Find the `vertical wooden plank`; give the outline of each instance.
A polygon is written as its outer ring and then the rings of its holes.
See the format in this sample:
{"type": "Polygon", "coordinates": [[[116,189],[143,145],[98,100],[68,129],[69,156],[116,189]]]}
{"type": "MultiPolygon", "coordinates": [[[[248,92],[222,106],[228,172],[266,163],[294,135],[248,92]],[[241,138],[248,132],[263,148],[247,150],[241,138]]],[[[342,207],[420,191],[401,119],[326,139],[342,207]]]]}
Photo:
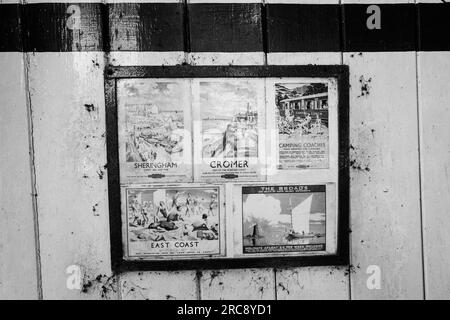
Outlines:
{"type": "Polygon", "coordinates": [[[61,52],[84,51],[101,51],[103,48],[103,42],[101,8],[101,0],[87,0],[80,3],[71,4],[71,1],[54,1],[51,3],[44,3],[40,0],[26,0],[23,13],[24,47],[24,51],[31,52],[61,52]]]}
{"type": "MultiPolygon", "coordinates": [[[[315,2],[304,0],[289,1],[269,0],[266,4],[268,12],[268,52],[267,59],[269,64],[340,64],[342,60],[340,45],[341,40],[339,31],[340,19],[339,0],[334,0],[315,2]],[[301,37],[293,43],[288,44],[278,42],[277,35],[287,32],[293,22],[296,29],[291,35],[285,37],[301,37]],[[316,43],[315,38],[318,32],[322,41],[316,43]],[[306,19],[299,19],[304,15],[313,14],[306,19]]],[[[277,299],[349,299],[349,275],[346,267],[314,267],[306,268],[299,268],[276,269],[276,289],[277,299]]]]}
{"type": "Polygon", "coordinates": [[[185,28],[183,0],[167,0],[163,1],[153,0],[139,1],[142,3],[124,3],[120,1],[112,0],[107,0],[109,20],[109,34],[110,44],[109,63],[112,65],[122,66],[145,65],[174,65],[183,63],[185,60],[185,28]],[[155,28],[160,25],[165,27],[155,28]]]}
{"type": "Polygon", "coordinates": [[[450,134],[450,109],[448,103],[449,96],[448,85],[450,78],[450,52],[420,52],[418,57],[419,67],[419,99],[421,143],[420,147],[421,155],[423,223],[425,270],[426,299],[450,299],[450,281],[449,270],[450,256],[449,252],[450,240],[448,230],[450,226],[450,218],[448,213],[450,206],[450,142],[447,138],[450,134]]]}
{"type": "Polygon", "coordinates": [[[107,202],[106,160],[103,80],[104,60],[102,36],[100,3],[85,3],[81,4],[59,3],[43,4],[34,2],[24,8],[26,20],[24,31],[28,35],[26,46],[39,53],[26,53],[29,72],[29,93],[32,113],[37,195],[37,209],[39,227],[43,299],[72,299],[117,298],[117,279],[111,275],[107,202]],[[35,15],[43,13],[41,18],[35,19],[35,15]],[[38,28],[34,28],[36,21],[41,23],[38,28]],[[80,17],[69,18],[78,12],[80,17]],[[80,270],[79,278],[74,270],[80,270]]]}
{"type": "Polygon", "coordinates": [[[29,147],[29,139],[27,103],[23,57],[22,52],[0,52],[0,99],[1,103],[0,114],[0,147],[2,151],[0,155],[0,169],[1,173],[0,192],[0,299],[38,299],[38,291],[34,221],[32,201],[31,178],[29,147]]]}
{"type": "Polygon", "coordinates": [[[102,52],[71,52],[61,53],[48,52],[44,53],[29,54],[30,98],[33,115],[37,195],[40,235],[43,295],[44,299],[76,299],[113,297],[117,296],[116,279],[111,277],[106,170],[105,125],[103,82],[104,59],[102,52]],[[81,290],[67,288],[66,282],[69,277],[67,268],[73,265],[82,269],[81,290]]]}
{"type": "Polygon", "coordinates": [[[29,137],[29,129],[25,71],[23,60],[22,45],[19,20],[20,16],[19,1],[0,0],[0,68],[2,72],[0,76],[0,147],[2,151],[0,157],[0,299],[35,299],[39,298],[35,238],[34,216],[32,201],[32,180],[29,137]]]}
{"type": "Polygon", "coordinates": [[[263,45],[263,29],[262,0],[241,1],[209,0],[187,0],[187,6],[189,30],[188,52],[187,62],[192,65],[256,65],[263,64],[265,57],[263,45]]]}
{"type": "Polygon", "coordinates": [[[184,11],[183,0],[167,0],[163,1],[153,0],[146,0],[139,3],[122,3],[121,1],[109,0],[105,0],[108,7],[109,23],[109,35],[110,43],[109,64],[117,66],[150,65],[174,65],[183,63],[185,60],[185,40],[184,11]],[[160,25],[164,26],[155,28],[160,25]]]}
{"type": "Polygon", "coordinates": [[[12,1],[0,0],[1,9],[0,12],[0,52],[22,52],[21,30],[21,26],[19,21],[20,17],[20,7],[19,0],[12,1]]]}
{"type": "Polygon", "coordinates": [[[188,8],[189,36],[190,48],[192,52],[256,52],[263,51],[262,16],[262,5],[260,0],[253,3],[233,3],[218,1],[211,3],[204,3],[204,1],[195,1],[190,0],[188,3],[188,8]]]}
{"type": "Polygon", "coordinates": [[[200,292],[202,300],[271,300],[275,299],[274,280],[274,273],[273,269],[233,269],[231,270],[223,270],[203,271],[200,280],[200,292]]]}
{"type": "MultiPolygon", "coordinates": [[[[192,65],[254,65],[263,64],[265,56],[263,50],[261,21],[262,17],[261,6],[262,1],[250,1],[243,4],[239,3],[230,4],[223,1],[213,1],[189,0],[189,17],[195,20],[189,19],[191,25],[195,30],[190,35],[192,53],[188,56],[188,62],[192,65]],[[221,43],[219,34],[226,32],[226,43],[221,43]],[[196,22],[203,17],[209,17],[197,26],[196,22]],[[203,30],[210,28],[206,37],[202,37],[203,30]],[[248,43],[245,37],[253,35],[248,43]],[[231,20],[228,15],[233,12],[231,20]]],[[[203,270],[200,279],[200,299],[274,299],[274,274],[273,269],[237,269],[233,270],[203,270]]],[[[227,198],[231,197],[231,188],[227,185],[227,198]]],[[[231,209],[231,202],[229,206],[227,210],[231,209]]]]}
{"type": "Polygon", "coordinates": [[[185,58],[185,20],[183,0],[160,1],[150,0],[143,1],[140,3],[123,3],[107,0],[109,18],[110,60],[111,64],[120,66],[131,65],[164,65],[181,64],[185,58]]]}
{"type": "Polygon", "coordinates": [[[447,86],[450,81],[450,42],[448,37],[442,37],[442,28],[449,28],[449,23],[450,5],[444,5],[438,1],[425,1],[421,0],[419,5],[420,25],[421,30],[418,57],[418,74],[420,141],[422,196],[422,206],[425,270],[425,298],[430,299],[450,299],[450,276],[449,272],[450,256],[450,238],[448,230],[450,226],[450,218],[449,214],[450,202],[450,142],[448,138],[450,134],[450,109],[449,104],[450,94],[447,86]]]}
{"type": "Polygon", "coordinates": [[[112,51],[145,51],[149,52],[180,51],[184,51],[184,15],[182,3],[175,3],[153,2],[151,3],[109,3],[109,31],[112,51]]]}
{"type": "MultiPolygon", "coordinates": [[[[147,65],[173,65],[180,64],[185,61],[184,24],[182,0],[167,0],[163,1],[147,0],[140,4],[128,3],[121,3],[114,0],[107,0],[110,20],[109,30],[111,43],[111,52],[108,56],[108,62],[113,65],[120,66],[147,65]]],[[[195,271],[159,272],[125,272],[120,275],[120,290],[122,299],[198,299],[198,283],[195,271]]]]}
{"type": "MultiPolygon", "coordinates": [[[[367,29],[366,20],[371,14],[365,13],[370,1],[357,1],[350,0],[344,1],[345,27],[345,44],[344,63],[349,65],[350,75],[351,198],[351,299],[423,299],[420,206],[417,113],[416,65],[415,51],[394,52],[398,50],[414,50],[414,38],[409,34],[414,32],[415,20],[413,16],[407,15],[400,21],[393,12],[404,12],[393,4],[381,6],[381,29],[367,29]],[[398,30],[405,30],[403,36],[398,30]]],[[[396,1],[404,3],[413,1],[396,1]]]]}
{"type": "Polygon", "coordinates": [[[265,0],[267,27],[267,64],[284,64],[288,65],[303,64],[341,64],[341,44],[340,29],[341,21],[339,0],[322,0],[318,1],[304,0],[265,0]]]}

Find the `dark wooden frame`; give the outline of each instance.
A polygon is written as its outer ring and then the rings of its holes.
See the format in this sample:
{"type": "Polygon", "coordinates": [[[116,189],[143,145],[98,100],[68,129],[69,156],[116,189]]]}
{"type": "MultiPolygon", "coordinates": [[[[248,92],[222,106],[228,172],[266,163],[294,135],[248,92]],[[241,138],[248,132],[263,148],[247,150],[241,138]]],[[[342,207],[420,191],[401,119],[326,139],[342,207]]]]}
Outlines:
{"type": "Polygon", "coordinates": [[[199,66],[179,65],[177,66],[148,66],[110,67],[105,70],[106,133],[107,137],[107,160],[111,257],[112,267],[114,271],[118,272],[130,270],[156,270],[211,269],[271,267],[275,268],[326,265],[349,265],[349,113],[349,70],[347,65],[270,66],[199,66]],[[338,198],[338,219],[337,252],[333,255],[269,257],[201,259],[152,261],[146,260],[127,260],[123,259],[121,208],[119,170],[116,81],[123,78],[213,78],[215,77],[226,77],[235,78],[246,77],[250,78],[283,77],[307,77],[336,78],[338,85],[338,122],[339,157],[338,198]]]}

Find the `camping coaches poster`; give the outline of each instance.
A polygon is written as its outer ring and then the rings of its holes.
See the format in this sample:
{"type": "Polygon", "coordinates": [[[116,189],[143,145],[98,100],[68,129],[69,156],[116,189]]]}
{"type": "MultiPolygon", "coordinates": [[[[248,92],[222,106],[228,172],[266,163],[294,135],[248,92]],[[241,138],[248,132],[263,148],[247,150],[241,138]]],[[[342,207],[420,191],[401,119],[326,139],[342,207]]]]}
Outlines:
{"type": "Polygon", "coordinates": [[[264,130],[265,126],[264,107],[264,79],[201,79],[193,82],[194,134],[194,148],[195,180],[204,182],[219,181],[227,182],[242,181],[260,181],[265,179],[265,159],[264,130]]]}
{"type": "Polygon", "coordinates": [[[243,254],[262,253],[275,253],[321,251],[326,251],[326,185],[266,185],[262,186],[242,186],[243,250],[243,254]]]}
{"type": "Polygon", "coordinates": [[[183,182],[192,181],[191,122],[190,94],[189,80],[175,79],[124,79],[117,82],[119,154],[121,183],[183,182]]]}
{"type": "Polygon", "coordinates": [[[284,170],[313,169],[324,169],[329,168],[329,87],[328,82],[288,82],[280,81],[274,83],[272,101],[274,109],[270,111],[274,118],[274,122],[273,126],[277,133],[276,138],[276,151],[277,169],[284,170]]]}
{"type": "Polygon", "coordinates": [[[125,188],[125,204],[126,222],[125,234],[127,253],[128,257],[163,256],[178,256],[218,255],[225,250],[221,246],[224,235],[222,208],[223,204],[222,193],[219,187],[215,186],[201,187],[188,186],[184,187],[158,188],[125,188]]]}

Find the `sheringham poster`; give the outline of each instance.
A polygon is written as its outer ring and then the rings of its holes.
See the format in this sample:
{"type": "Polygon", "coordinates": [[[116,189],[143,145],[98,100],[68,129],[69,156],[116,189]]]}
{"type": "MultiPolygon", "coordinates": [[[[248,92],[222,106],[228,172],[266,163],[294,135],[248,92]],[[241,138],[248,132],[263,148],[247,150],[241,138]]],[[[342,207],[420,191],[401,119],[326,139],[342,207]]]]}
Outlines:
{"type": "Polygon", "coordinates": [[[125,79],[118,81],[117,87],[118,97],[118,131],[119,141],[120,179],[122,184],[136,183],[173,182],[192,182],[191,116],[189,80],[179,79],[125,79]]]}

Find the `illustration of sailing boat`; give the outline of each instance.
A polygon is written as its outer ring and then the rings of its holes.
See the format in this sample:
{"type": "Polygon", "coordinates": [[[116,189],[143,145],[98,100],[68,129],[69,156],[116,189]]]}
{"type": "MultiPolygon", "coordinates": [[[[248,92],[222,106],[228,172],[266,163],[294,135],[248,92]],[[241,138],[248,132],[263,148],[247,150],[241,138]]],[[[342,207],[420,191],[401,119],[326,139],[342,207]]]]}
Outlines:
{"type": "Polygon", "coordinates": [[[311,195],[303,201],[294,208],[292,206],[292,201],[290,196],[289,200],[291,219],[291,228],[288,233],[286,237],[289,241],[296,239],[304,239],[313,238],[316,236],[310,232],[309,224],[312,201],[313,195],[311,195]]]}

